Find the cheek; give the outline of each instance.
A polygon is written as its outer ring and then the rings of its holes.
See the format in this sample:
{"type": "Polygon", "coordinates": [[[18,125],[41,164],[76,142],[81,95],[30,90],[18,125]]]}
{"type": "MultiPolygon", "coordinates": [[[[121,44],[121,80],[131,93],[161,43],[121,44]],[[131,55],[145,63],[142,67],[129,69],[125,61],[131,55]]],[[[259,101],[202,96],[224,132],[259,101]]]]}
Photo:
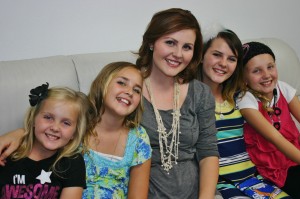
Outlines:
{"type": "Polygon", "coordinates": [[[187,52],[185,55],[185,62],[189,63],[192,59],[193,57],[193,52],[187,52]]]}

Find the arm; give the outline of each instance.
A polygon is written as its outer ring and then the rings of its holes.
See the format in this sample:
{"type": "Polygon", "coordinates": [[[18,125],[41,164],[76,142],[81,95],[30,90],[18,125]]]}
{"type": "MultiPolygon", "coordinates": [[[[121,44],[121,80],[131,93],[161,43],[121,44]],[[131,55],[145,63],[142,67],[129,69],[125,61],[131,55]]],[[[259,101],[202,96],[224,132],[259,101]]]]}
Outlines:
{"type": "Polygon", "coordinates": [[[292,100],[289,104],[289,109],[292,114],[299,123],[300,123],[300,102],[297,96],[294,96],[292,100]]]}
{"type": "Polygon", "coordinates": [[[212,157],[207,157],[203,159],[199,162],[200,173],[199,194],[199,199],[213,199],[215,196],[216,189],[216,185],[218,180],[219,166],[219,162],[218,157],[216,157],[210,156],[212,157]]]}
{"type": "Polygon", "coordinates": [[[300,151],[291,143],[282,136],[280,132],[270,124],[258,110],[250,108],[247,108],[239,110],[247,122],[261,135],[267,140],[273,144],[285,155],[290,159],[295,162],[299,164],[300,164],[300,151]]]}
{"type": "Polygon", "coordinates": [[[145,198],[146,199],[148,198],[149,180],[150,174],[151,161],[150,159],[148,160],[142,164],[131,167],[129,184],[128,193],[128,199],[141,199],[145,198]]]}
{"type": "Polygon", "coordinates": [[[80,199],[82,198],[83,188],[81,187],[66,187],[65,189],[64,187],[61,193],[60,199],[71,199],[69,198],[76,199],[80,199]]]}
{"type": "Polygon", "coordinates": [[[25,133],[24,129],[16,129],[16,130],[9,132],[1,136],[0,137],[0,165],[3,166],[4,166],[6,157],[7,157],[19,147],[21,140],[25,134],[25,133]]]}

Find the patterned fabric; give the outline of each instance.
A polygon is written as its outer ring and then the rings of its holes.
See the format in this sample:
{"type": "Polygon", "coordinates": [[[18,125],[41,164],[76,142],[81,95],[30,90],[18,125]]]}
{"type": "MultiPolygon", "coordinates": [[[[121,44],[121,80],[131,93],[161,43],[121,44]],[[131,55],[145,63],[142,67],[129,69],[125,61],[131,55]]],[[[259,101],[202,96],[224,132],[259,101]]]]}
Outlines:
{"type": "Polygon", "coordinates": [[[91,150],[87,153],[84,156],[86,167],[86,177],[87,189],[85,189],[82,198],[91,199],[97,198],[106,199],[112,199],[127,198],[130,169],[130,168],[143,163],[147,160],[151,158],[151,149],[150,145],[149,138],[144,128],[140,127],[134,129],[130,129],[125,150],[123,159],[119,161],[113,161],[107,158],[100,155],[95,151],[91,150]]]}
{"type": "MultiPolygon", "coordinates": [[[[248,154],[246,151],[245,143],[243,133],[243,128],[244,120],[240,113],[239,109],[235,109],[234,112],[228,115],[224,115],[223,119],[220,118],[220,115],[216,114],[216,126],[218,130],[217,136],[218,140],[218,146],[220,157],[219,161],[220,163],[219,175],[220,173],[219,181],[217,187],[221,193],[224,199],[246,199],[251,198],[245,194],[233,185],[233,183],[240,183],[252,177],[256,174],[256,168],[250,159],[248,154]]],[[[229,112],[233,109],[233,105],[223,108],[221,112],[229,112]]],[[[282,192],[275,198],[290,198],[286,193],[282,192]]],[[[261,175],[256,177],[262,179],[261,175]]],[[[267,184],[274,185],[269,183],[267,184]]]]}
{"type": "MultiPolygon", "coordinates": [[[[216,127],[218,131],[217,135],[218,141],[218,148],[220,156],[219,162],[220,166],[219,173],[222,178],[220,177],[217,187],[220,192],[224,198],[229,198],[234,196],[238,197],[243,196],[248,199],[244,194],[233,185],[228,182],[224,181],[224,178],[229,180],[235,183],[241,182],[246,179],[253,176],[255,174],[256,170],[254,165],[251,161],[246,151],[244,139],[243,134],[243,128],[244,120],[240,113],[240,111],[236,109],[233,113],[228,115],[224,115],[223,119],[220,118],[220,115],[216,114],[216,127]]],[[[234,106],[230,105],[222,110],[224,112],[229,112],[234,106]]],[[[218,105],[215,106],[218,107],[218,105]]]]}

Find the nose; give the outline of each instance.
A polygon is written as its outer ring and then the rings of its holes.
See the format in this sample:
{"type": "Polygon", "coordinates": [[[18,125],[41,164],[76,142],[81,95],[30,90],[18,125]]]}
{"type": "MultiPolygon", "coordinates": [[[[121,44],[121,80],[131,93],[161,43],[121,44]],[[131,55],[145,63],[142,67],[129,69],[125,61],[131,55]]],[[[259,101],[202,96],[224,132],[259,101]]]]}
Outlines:
{"type": "Polygon", "coordinates": [[[182,57],[182,49],[179,47],[175,47],[173,53],[174,56],[179,58],[182,57]]]}
{"type": "Polygon", "coordinates": [[[128,88],[126,94],[130,97],[134,96],[133,95],[133,90],[130,88],[128,88]]]}
{"type": "Polygon", "coordinates": [[[60,129],[59,124],[57,123],[53,123],[51,127],[50,126],[50,130],[54,132],[58,132],[60,129]]]}
{"type": "Polygon", "coordinates": [[[220,61],[220,66],[225,67],[227,66],[227,59],[224,57],[222,57],[220,61]]]}
{"type": "Polygon", "coordinates": [[[270,72],[267,70],[263,70],[262,73],[262,78],[267,79],[270,77],[270,72]]]}

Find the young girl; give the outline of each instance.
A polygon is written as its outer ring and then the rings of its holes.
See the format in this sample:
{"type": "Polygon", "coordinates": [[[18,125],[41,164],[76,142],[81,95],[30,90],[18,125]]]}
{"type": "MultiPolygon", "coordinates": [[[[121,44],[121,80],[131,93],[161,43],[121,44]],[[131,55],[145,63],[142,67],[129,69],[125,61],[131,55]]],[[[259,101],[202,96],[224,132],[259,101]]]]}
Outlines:
{"type": "Polygon", "coordinates": [[[291,113],[299,123],[300,119],[300,106],[299,99],[295,95],[296,91],[286,83],[278,80],[278,75],[275,60],[275,56],[271,49],[263,43],[255,42],[250,42],[243,45],[244,51],[244,56],[243,60],[244,66],[244,76],[247,87],[244,91],[244,97],[238,103],[241,112],[247,122],[244,129],[245,138],[247,149],[251,159],[255,164],[260,174],[280,187],[294,198],[300,198],[300,193],[298,184],[300,173],[300,157],[299,132],[291,116],[291,113]]]}
{"type": "MultiPolygon", "coordinates": [[[[200,80],[210,86],[216,101],[216,107],[215,111],[218,143],[218,147],[220,155],[219,181],[217,187],[224,199],[235,198],[249,198],[246,196],[254,197],[254,193],[257,196],[263,192],[257,192],[249,190],[249,184],[243,187],[248,189],[241,191],[241,183],[247,183],[251,179],[257,175],[256,168],[250,159],[245,147],[243,132],[243,128],[244,120],[236,106],[235,99],[235,95],[240,88],[240,84],[243,80],[242,75],[242,67],[243,51],[241,42],[237,36],[233,31],[224,28],[216,23],[204,29],[204,49],[202,61],[200,67],[200,80]]],[[[272,194],[273,198],[288,198],[288,196],[272,184],[268,183],[272,191],[278,191],[272,194]]],[[[266,196],[271,196],[269,193],[262,193],[266,196]]],[[[259,178],[262,180],[262,176],[256,176],[259,178]]]]}
{"type": "Polygon", "coordinates": [[[26,115],[24,123],[26,134],[23,138],[21,144],[17,150],[8,158],[5,166],[0,168],[0,189],[2,198],[59,198],[63,199],[76,198],[81,198],[82,192],[86,185],[85,180],[85,171],[83,157],[76,151],[85,132],[89,106],[88,98],[82,93],[66,88],[54,88],[48,89],[48,83],[30,90],[30,103],[31,107],[26,115]]]}
{"type": "Polygon", "coordinates": [[[141,98],[143,81],[140,70],[133,64],[126,62],[115,62],[104,67],[93,82],[88,96],[96,111],[96,114],[92,122],[94,127],[93,131],[89,131],[85,135],[83,143],[84,149],[84,158],[86,165],[86,173],[87,189],[84,191],[83,198],[138,198],[140,199],[147,198],[149,181],[151,149],[148,136],[144,128],[139,125],[142,112],[141,98]]]}
{"type": "MultiPolygon", "coordinates": [[[[151,160],[151,150],[149,138],[144,128],[139,125],[141,119],[142,111],[141,99],[143,79],[140,71],[135,64],[125,62],[114,62],[104,67],[92,83],[88,97],[94,109],[89,116],[90,120],[90,124],[89,129],[84,136],[82,147],[86,169],[86,179],[87,187],[84,191],[82,198],[135,198],[140,199],[147,198],[149,185],[149,180],[151,160]]],[[[22,129],[15,132],[17,138],[25,133],[22,129]]]]}
{"type": "Polygon", "coordinates": [[[214,99],[208,87],[195,79],[198,65],[200,63],[202,50],[202,37],[200,27],[197,20],[190,11],[176,8],[172,8],[158,12],[152,18],[143,36],[143,41],[138,53],[137,65],[141,68],[146,78],[143,91],[145,112],[144,111],[141,124],[146,129],[150,139],[153,152],[150,181],[149,198],[196,199],[200,198],[207,199],[213,199],[215,193],[218,175],[218,155],[215,122],[214,111],[214,99]]]}

